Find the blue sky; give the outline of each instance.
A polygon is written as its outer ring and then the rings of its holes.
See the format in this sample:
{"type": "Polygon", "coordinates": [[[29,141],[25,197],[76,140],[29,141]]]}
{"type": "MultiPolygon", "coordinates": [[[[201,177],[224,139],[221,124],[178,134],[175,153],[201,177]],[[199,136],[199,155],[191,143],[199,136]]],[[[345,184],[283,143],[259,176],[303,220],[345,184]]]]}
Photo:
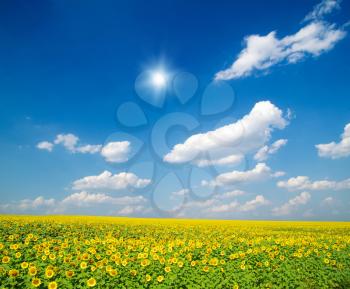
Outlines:
{"type": "Polygon", "coordinates": [[[241,219],[310,219],[349,220],[350,188],[350,125],[350,70],[348,26],[350,6],[349,1],[230,1],[127,1],[30,1],[15,1],[1,2],[0,17],[0,175],[0,212],[23,214],[80,214],[241,219]]]}

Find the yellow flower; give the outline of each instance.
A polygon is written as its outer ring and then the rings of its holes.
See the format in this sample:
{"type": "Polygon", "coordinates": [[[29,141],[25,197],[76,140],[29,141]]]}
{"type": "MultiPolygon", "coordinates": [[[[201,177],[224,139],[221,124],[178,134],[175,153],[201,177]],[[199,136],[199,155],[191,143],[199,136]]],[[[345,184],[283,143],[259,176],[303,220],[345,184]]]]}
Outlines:
{"type": "Polygon", "coordinates": [[[51,269],[47,269],[45,273],[45,276],[48,278],[52,278],[54,275],[54,271],[51,269]]]}
{"type": "Polygon", "coordinates": [[[74,272],[75,271],[69,270],[65,272],[66,277],[68,278],[72,278],[74,276],[74,272]]]}
{"type": "Polygon", "coordinates": [[[33,278],[31,283],[33,283],[31,284],[35,287],[39,287],[41,284],[41,280],[38,278],[33,278]]]}
{"type": "Polygon", "coordinates": [[[324,261],[325,264],[329,264],[330,260],[329,262],[329,259],[325,258],[324,261]]]}
{"type": "Polygon", "coordinates": [[[212,258],[209,262],[209,264],[213,266],[217,266],[219,261],[218,260],[217,258],[212,258]]]}
{"type": "Polygon", "coordinates": [[[164,268],[166,269],[164,269],[166,273],[168,273],[172,270],[171,269],[168,265],[167,267],[164,268]]]}
{"type": "Polygon", "coordinates": [[[16,252],[15,256],[16,258],[20,258],[22,254],[20,252],[16,252]]]}
{"type": "Polygon", "coordinates": [[[208,266],[204,266],[203,269],[204,272],[208,272],[209,271],[209,267],[208,266]]]}
{"type": "Polygon", "coordinates": [[[10,259],[10,257],[6,256],[5,255],[2,259],[2,263],[7,264],[5,263],[9,263],[10,259]]]}
{"type": "Polygon", "coordinates": [[[28,268],[28,262],[22,262],[21,264],[21,268],[24,269],[28,268]]]}
{"type": "Polygon", "coordinates": [[[37,270],[35,266],[31,266],[30,268],[29,266],[28,272],[30,276],[35,276],[37,274],[37,270]]]}
{"type": "Polygon", "coordinates": [[[50,282],[48,285],[48,289],[57,289],[58,285],[56,281],[52,281],[54,282],[50,282]]]}
{"type": "Polygon", "coordinates": [[[15,269],[11,269],[10,271],[9,269],[9,276],[14,278],[18,276],[19,275],[19,271],[15,269]]]}
{"type": "Polygon", "coordinates": [[[233,289],[239,289],[239,285],[238,284],[234,284],[233,287],[233,289]]]}
{"type": "Polygon", "coordinates": [[[163,282],[164,278],[165,277],[161,275],[157,277],[157,281],[160,283],[163,282]]]}
{"type": "Polygon", "coordinates": [[[130,272],[132,276],[136,276],[137,275],[137,271],[135,270],[131,270],[130,272]]]}
{"type": "Polygon", "coordinates": [[[147,282],[151,281],[152,278],[148,273],[145,278],[146,279],[146,283],[147,282]]]}
{"type": "Polygon", "coordinates": [[[87,262],[83,261],[82,263],[81,261],[80,268],[82,269],[86,269],[87,267],[87,262]]]}
{"type": "Polygon", "coordinates": [[[240,266],[241,270],[245,270],[246,268],[244,264],[240,264],[242,265],[240,266]]]}
{"type": "Polygon", "coordinates": [[[87,286],[90,287],[94,287],[96,284],[97,283],[95,278],[91,278],[87,280],[87,286]]]}
{"type": "Polygon", "coordinates": [[[113,277],[117,275],[118,272],[116,271],[118,270],[112,269],[110,270],[109,271],[109,275],[113,277]]]}

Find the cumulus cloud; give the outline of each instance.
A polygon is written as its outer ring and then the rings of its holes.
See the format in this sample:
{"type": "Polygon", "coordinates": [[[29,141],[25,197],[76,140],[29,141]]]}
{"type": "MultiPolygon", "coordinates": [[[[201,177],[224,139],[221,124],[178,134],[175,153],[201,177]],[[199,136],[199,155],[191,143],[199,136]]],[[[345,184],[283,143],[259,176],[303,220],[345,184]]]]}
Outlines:
{"type": "Polygon", "coordinates": [[[46,150],[50,152],[54,149],[53,148],[54,144],[50,142],[46,141],[41,141],[43,142],[40,142],[37,144],[37,148],[42,150],[46,150]]]}
{"type": "Polygon", "coordinates": [[[288,189],[289,191],[306,190],[339,190],[350,189],[350,178],[340,181],[321,180],[313,181],[312,181],[306,176],[299,176],[288,179],[287,181],[279,181],[277,184],[278,187],[288,189]]]}
{"type": "Polygon", "coordinates": [[[245,195],[245,192],[241,190],[232,190],[234,191],[230,191],[219,194],[215,197],[218,199],[228,199],[240,196],[245,195]]]}
{"type": "Polygon", "coordinates": [[[117,212],[117,215],[126,216],[133,215],[145,212],[145,210],[146,210],[144,206],[140,205],[135,206],[129,205],[130,206],[126,206],[117,212]]]}
{"type": "Polygon", "coordinates": [[[75,152],[75,148],[79,140],[79,138],[73,134],[69,133],[67,134],[59,134],[57,135],[55,140],[54,141],[55,144],[59,144],[63,145],[66,149],[72,152],[75,152]]]}
{"type": "Polygon", "coordinates": [[[313,10],[308,14],[306,16],[304,19],[304,21],[315,20],[319,20],[323,18],[326,15],[330,13],[335,10],[340,9],[340,2],[342,1],[332,0],[324,0],[314,6],[313,10]]]}
{"type": "Polygon", "coordinates": [[[127,205],[143,203],[147,200],[142,196],[130,196],[112,197],[104,193],[89,193],[85,191],[74,193],[68,196],[62,200],[61,204],[65,205],[84,206],[89,206],[99,204],[127,205]]]}
{"type": "Polygon", "coordinates": [[[277,37],[276,30],[262,36],[257,34],[246,36],[244,40],[245,46],[231,66],[227,69],[217,72],[215,76],[215,80],[227,80],[240,78],[248,76],[257,71],[264,71],[279,63],[295,63],[304,59],[308,56],[312,56],[316,57],[332,49],[336,43],[345,37],[346,33],[343,28],[338,28],[335,24],[331,24],[321,20],[321,18],[339,6],[339,1],[325,0],[315,7],[313,11],[307,15],[305,20],[313,20],[294,34],[288,35],[282,38],[277,37]]]}
{"type": "Polygon", "coordinates": [[[285,139],[280,139],[271,144],[270,146],[266,145],[259,149],[257,153],[255,154],[254,159],[258,161],[263,161],[267,160],[268,156],[272,154],[275,154],[279,149],[287,144],[287,140],[285,139]]]}
{"type": "Polygon", "coordinates": [[[209,132],[196,134],[191,136],[183,143],[175,145],[169,153],[164,156],[163,161],[177,164],[189,162],[200,166],[204,166],[210,164],[220,164],[233,162],[237,162],[243,158],[243,154],[254,151],[261,147],[269,140],[274,129],[283,129],[289,123],[283,116],[283,112],[269,101],[262,101],[255,104],[250,112],[238,121],[209,132]],[[211,159],[202,156],[210,154],[211,159]],[[228,155],[225,149],[230,147],[228,155]]]}
{"type": "Polygon", "coordinates": [[[81,153],[85,154],[87,153],[92,154],[99,153],[102,147],[102,145],[93,145],[89,144],[85,145],[78,145],[79,141],[79,137],[73,134],[70,133],[66,134],[58,134],[54,140],[53,142],[45,141],[40,142],[36,145],[38,149],[43,149],[51,152],[56,145],[61,145],[67,150],[72,153],[81,153]]]}
{"type": "Polygon", "coordinates": [[[194,160],[193,163],[199,167],[204,167],[216,165],[237,165],[241,163],[244,158],[245,157],[241,154],[232,154],[234,155],[230,155],[223,157],[215,159],[213,159],[203,158],[194,160]]]}
{"type": "Polygon", "coordinates": [[[239,203],[237,201],[233,201],[227,204],[223,204],[215,206],[208,208],[208,210],[207,211],[216,213],[229,212],[235,210],[239,207],[239,203]]]}
{"type": "Polygon", "coordinates": [[[206,210],[208,212],[215,213],[236,212],[245,212],[254,211],[259,207],[264,206],[270,204],[270,202],[264,198],[265,197],[261,195],[257,195],[254,199],[248,201],[242,204],[241,205],[238,201],[234,200],[228,203],[223,203],[217,202],[208,206],[206,210]]]}
{"type": "Polygon", "coordinates": [[[129,154],[131,150],[130,143],[129,141],[122,141],[118,142],[110,142],[103,147],[101,151],[101,155],[106,159],[106,161],[114,163],[120,163],[128,161],[129,154]]]}
{"type": "Polygon", "coordinates": [[[0,210],[4,212],[26,212],[39,211],[46,210],[50,208],[53,208],[56,204],[56,203],[55,199],[51,198],[50,199],[46,199],[42,196],[40,196],[34,199],[24,199],[17,202],[16,202],[5,204],[0,205],[0,210]]]}
{"type": "Polygon", "coordinates": [[[170,195],[171,197],[171,199],[175,199],[179,197],[183,197],[189,194],[190,190],[189,192],[189,189],[180,189],[180,190],[172,192],[170,195]]]}
{"type": "Polygon", "coordinates": [[[87,191],[91,190],[114,191],[128,189],[136,189],[143,188],[148,185],[152,181],[149,179],[142,179],[135,175],[136,174],[126,172],[122,172],[118,174],[113,174],[108,171],[103,171],[100,175],[94,176],[87,176],[81,179],[79,179],[73,182],[73,189],[76,190],[87,190],[87,191]]]}
{"type": "Polygon", "coordinates": [[[335,159],[346,157],[350,156],[350,123],[345,126],[343,134],[341,135],[341,139],[339,143],[333,142],[335,141],[325,144],[320,144],[316,145],[316,147],[318,151],[318,155],[321,157],[335,159]]]}
{"type": "Polygon", "coordinates": [[[113,197],[104,193],[89,193],[85,191],[81,191],[70,195],[61,200],[49,199],[45,199],[44,197],[40,196],[34,199],[26,199],[11,203],[8,204],[0,205],[0,211],[5,212],[13,212],[15,213],[20,212],[24,213],[26,212],[49,213],[65,213],[65,212],[83,208],[92,208],[96,209],[100,206],[109,207],[114,209],[119,207],[118,211],[129,208],[142,207],[148,202],[144,197],[139,195],[131,196],[127,196],[113,197]]]}
{"type": "Polygon", "coordinates": [[[214,186],[225,186],[234,185],[238,183],[247,182],[252,182],[256,181],[265,180],[272,177],[279,177],[283,175],[283,172],[273,172],[270,167],[269,167],[264,163],[258,163],[253,169],[245,171],[239,171],[235,170],[233,171],[220,174],[212,181],[203,181],[201,185],[207,186],[205,185],[214,186]]]}
{"type": "Polygon", "coordinates": [[[297,197],[291,199],[286,203],[279,207],[274,208],[272,212],[276,215],[288,215],[295,211],[301,206],[307,204],[311,198],[311,195],[307,192],[303,192],[296,196],[297,197]]]}
{"type": "Polygon", "coordinates": [[[246,212],[248,211],[252,211],[256,209],[256,208],[264,205],[268,205],[270,202],[263,197],[265,196],[259,195],[255,197],[257,198],[250,201],[248,201],[245,203],[240,207],[240,211],[246,212]]]}

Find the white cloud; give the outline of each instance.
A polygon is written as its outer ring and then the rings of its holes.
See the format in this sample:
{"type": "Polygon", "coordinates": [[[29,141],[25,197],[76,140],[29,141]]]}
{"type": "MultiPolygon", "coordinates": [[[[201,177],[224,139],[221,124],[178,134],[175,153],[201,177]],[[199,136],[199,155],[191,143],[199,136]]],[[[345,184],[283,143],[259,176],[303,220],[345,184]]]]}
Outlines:
{"type": "Polygon", "coordinates": [[[350,156],[350,123],[345,126],[343,134],[341,136],[341,140],[339,143],[333,142],[335,141],[325,144],[319,144],[315,146],[318,150],[318,155],[321,157],[335,159],[346,157],[350,156]]]}
{"type": "Polygon", "coordinates": [[[207,210],[210,212],[219,213],[228,212],[236,210],[239,206],[239,203],[236,201],[234,201],[227,204],[223,204],[215,206],[212,207],[207,210]]]}
{"type": "Polygon", "coordinates": [[[283,117],[283,112],[269,101],[262,101],[255,104],[252,110],[241,119],[233,123],[208,132],[193,135],[187,139],[184,143],[175,145],[169,153],[164,156],[164,161],[171,163],[182,163],[191,162],[198,165],[205,165],[209,163],[223,163],[227,162],[226,156],[232,161],[237,161],[245,153],[251,152],[256,150],[269,141],[271,134],[274,129],[282,129],[288,124],[287,120],[283,117]],[[213,160],[203,161],[203,154],[210,154],[213,160]],[[229,155],[225,149],[226,147],[231,149],[229,155]]]}
{"type": "Polygon", "coordinates": [[[288,215],[299,208],[299,206],[304,205],[308,203],[311,197],[311,195],[307,192],[303,192],[296,196],[297,197],[291,199],[286,203],[279,207],[274,208],[272,212],[276,215],[288,215]]]}
{"type": "Polygon", "coordinates": [[[61,203],[62,205],[85,206],[89,206],[99,204],[124,205],[138,204],[147,201],[143,196],[132,196],[112,197],[103,193],[89,193],[85,191],[74,193],[70,195],[63,199],[61,203]]]}
{"type": "Polygon", "coordinates": [[[265,206],[271,203],[261,195],[257,195],[254,199],[248,201],[242,204],[235,200],[230,201],[226,202],[227,199],[231,199],[232,197],[237,196],[244,194],[244,192],[238,190],[231,193],[229,198],[229,194],[226,194],[226,198],[221,195],[214,196],[212,199],[207,200],[203,202],[198,201],[194,203],[189,203],[187,207],[190,209],[196,208],[195,207],[204,209],[203,212],[212,213],[240,212],[244,212],[255,211],[258,207],[265,206]]]}
{"type": "Polygon", "coordinates": [[[321,19],[326,15],[332,12],[333,10],[340,9],[340,2],[342,1],[332,0],[324,0],[314,6],[313,10],[308,14],[306,16],[304,19],[305,21],[314,20],[319,20],[321,19]]]}
{"type": "Polygon", "coordinates": [[[114,175],[108,171],[103,171],[100,175],[94,176],[87,176],[81,179],[77,180],[73,182],[73,190],[99,190],[112,191],[128,189],[135,188],[135,189],[142,188],[150,184],[151,180],[147,179],[142,179],[132,173],[124,172],[119,173],[114,175]]]}
{"type": "Polygon", "coordinates": [[[128,215],[132,215],[144,212],[145,211],[145,207],[141,205],[135,206],[128,205],[130,206],[126,206],[117,212],[117,215],[127,216],[128,215]]]}
{"type": "Polygon", "coordinates": [[[267,200],[261,195],[257,195],[256,198],[250,201],[248,201],[245,203],[240,207],[240,211],[242,211],[244,212],[256,210],[257,208],[258,207],[266,205],[268,205],[270,202],[267,200]]]}
{"type": "Polygon", "coordinates": [[[55,140],[54,141],[55,144],[61,144],[68,150],[72,152],[75,152],[75,148],[79,140],[79,138],[73,134],[69,133],[67,134],[59,134],[57,135],[55,140]]]}
{"type": "Polygon", "coordinates": [[[110,142],[103,147],[101,151],[101,155],[106,159],[106,161],[114,163],[119,163],[128,161],[129,154],[131,149],[130,146],[130,142],[128,141],[122,141],[120,142],[110,142]]]}
{"type": "Polygon", "coordinates": [[[257,153],[255,154],[254,159],[258,161],[263,161],[267,160],[268,156],[272,154],[275,154],[279,149],[287,144],[287,140],[285,139],[280,139],[276,141],[271,145],[270,146],[266,145],[259,149],[257,153]]]}
{"type": "Polygon", "coordinates": [[[67,150],[72,153],[84,153],[82,154],[88,153],[93,154],[98,153],[101,151],[102,145],[93,145],[89,144],[85,145],[78,145],[79,141],[79,137],[73,134],[69,133],[67,134],[58,134],[53,142],[54,143],[47,141],[43,141],[38,143],[37,146],[38,149],[43,149],[47,150],[51,152],[53,149],[55,145],[61,145],[67,150]]]}
{"type": "Polygon", "coordinates": [[[246,36],[244,40],[245,44],[245,48],[241,51],[236,59],[229,68],[218,72],[215,76],[215,80],[226,80],[235,79],[248,76],[257,71],[263,71],[279,63],[295,63],[304,59],[308,56],[318,56],[332,49],[336,43],[345,37],[346,33],[342,28],[337,28],[335,24],[330,24],[321,20],[322,17],[339,7],[339,1],[325,0],[315,7],[313,11],[307,15],[305,19],[313,21],[302,27],[297,33],[280,38],[276,37],[276,31],[273,31],[263,36],[257,34],[246,36]]]}
{"type": "Polygon", "coordinates": [[[342,181],[336,181],[324,180],[312,181],[306,176],[299,176],[288,179],[287,181],[278,181],[277,186],[281,188],[285,188],[291,191],[304,190],[337,190],[350,189],[350,178],[342,181]]]}
{"type": "Polygon", "coordinates": [[[218,199],[228,199],[233,198],[239,196],[241,196],[245,194],[245,192],[241,190],[232,190],[234,191],[230,191],[220,194],[219,194],[215,197],[218,199]]]}
{"type": "Polygon", "coordinates": [[[84,153],[88,153],[93,154],[97,153],[101,151],[102,145],[93,145],[87,144],[89,145],[85,145],[78,147],[75,148],[75,152],[84,153]]]}
{"type": "Polygon", "coordinates": [[[205,159],[198,159],[193,162],[195,164],[199,167],[204,167],[216,165],[237,165],[242,162],[242,161],[244,158],[244,156],[240,154],[232,154],[234,155],[230,155],[223,157],[219,158],[210,160],[210,159],[203,158],[205,159]]]}
{"type": "Polygon", "coordinates": [[[7,212],[24,212],[29,211],[27,212],[37,211],[48,210],[46,209],[53,208],[56,204],[56,203],[55,199],[51,198],[50,199],[46,199],[42,196],[40,196],[34,199],[24,199],[17,202],[5,204],[0,205],[0,211],[7,212]]]}
{"type": "Polygon", "coordinates": [[[223,186],[232,185],[243,182],[252,182],[256,181],[265,180],[272,177],[278,177],[284,174],[283,172],[273,172],[270,167],[269,167],[264,163],[258,163],[253,169],[245,171],[239,171],[233,170],[235,171],[220,174],[212,181],[202,181],[202,185],[219,186],[223,186]]]}
{"type": "Polygon", "coordinates": [[[170,194],[171,198],[172,199],[176,199],[178,197],[183,197],[189,194],[190,190],[189,192],[189,189],[180,189],[182,190],[175,191],[170,194]]]}
{"type": "MultiPolygon", "coordinates": [[[[33,213],[31,212],[50,214],[72,212],[76,213],[76,209],[88,208],[96,210],[100,208],[118,208],[117,212],[129,208],[136,208],[143,207],[145,212],[147,208],[143,206],[148,202],[144,197],[139,195],[131,196],[127,196],[113,197],[103,193],[89,193],[85,191],[74,193],[64,198],[63,200],[47,199],[41,196],[34,199],[26,199],[11,203],[0,205],[0,211],[8,213],[28,212],[33,213]]],[[[136,211],[140,213],[141,209],[136,211]]]]}
{"type": "Polygon", "coordinates": [[[54,149],[53,148],[54,144],[50,142],[46,141],[41,141],[43,142],[40,142],[37,144],[37,148],[42,150],[46,150],[50,152],[54,149]]]}

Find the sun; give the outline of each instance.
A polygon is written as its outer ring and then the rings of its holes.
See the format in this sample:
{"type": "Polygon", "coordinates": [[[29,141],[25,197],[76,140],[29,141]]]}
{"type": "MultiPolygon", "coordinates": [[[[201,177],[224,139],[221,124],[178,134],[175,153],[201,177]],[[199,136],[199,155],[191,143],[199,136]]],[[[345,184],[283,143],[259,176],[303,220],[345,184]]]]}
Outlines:
{"type": "Polygon", "coordinates": [[[154,87],[159,88],[157,89],[164,88],[166,86],[167,82],[167,75],[164,71],[158,70],[153,72],[152,71],[151,77],[151,81],[154,87]]]}

